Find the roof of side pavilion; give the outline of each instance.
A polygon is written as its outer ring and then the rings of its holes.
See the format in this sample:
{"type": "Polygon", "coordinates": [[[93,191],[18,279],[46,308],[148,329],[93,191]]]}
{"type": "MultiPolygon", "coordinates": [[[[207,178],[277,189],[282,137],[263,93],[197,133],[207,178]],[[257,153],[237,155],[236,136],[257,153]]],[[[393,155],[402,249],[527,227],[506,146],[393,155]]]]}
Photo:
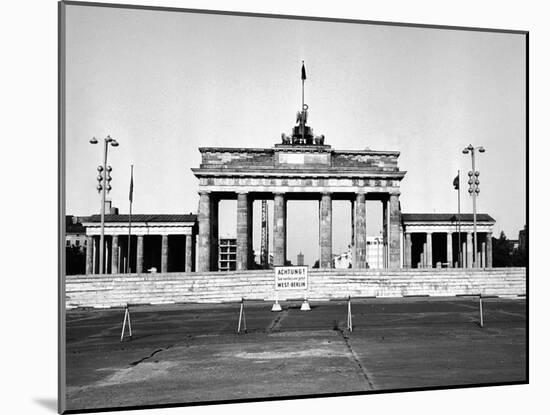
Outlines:
{"type": "MultiPolygon", "coordinates": [[[[192,235],[196,233],[197,223],[197,214],[133,214],[131,217],[131,225],[129,215],[125,214],[105,214],[104,231],[106,235],[127,235],[131,229],[133,235],[192,235]]],[[[83,225],[86,229],[87,236],[96,236],[100,234],[101,224],[101,215],[95,214],[82,220],[83,225]]]]}
{"type": "MultiPolygon", "coordinates": [[[[459,216],[457,213],[402,213],[402,222],[458,222],[459,216]]],[[[488,222],[495,223],[496,221],[489,215],[485,213],[479,213],[475,215],[478,222],[488,222]]],[[[460,221],[467,222],[473,222],[473,214],[469,213],[461,213],[460,216],[460,221]]]]}
{"type": "MultiPolygon", "coordinates": [[[[173,222],[177,223],[188,222],[196,222],[197,218],[197,214],[133,214],[131,218],[132,222],[159,222],[164,223],[173,222]]],[[[129,222],[129,215],[125,214],[105,214],[105,222],[121,222],[125,223],[129,222]]],[[[86,218],[83,222],[101,222],[101,216],[97,214],[86,218]]]]}
{"type": "MultiPolygon", "coordinates": [[[[402,213],[401,220],[405,233],[453,233],[457,232],[460,225],[460,232],[473,232],[473,214],[469,213],[464,214],[460,213],[460,223],[457,213],[402,213]]],[[[491,234],[493,231],[493,227],[496,221],[489,215],[485,213],[478,213],[476,217],[477,232],[491,234]]]]}

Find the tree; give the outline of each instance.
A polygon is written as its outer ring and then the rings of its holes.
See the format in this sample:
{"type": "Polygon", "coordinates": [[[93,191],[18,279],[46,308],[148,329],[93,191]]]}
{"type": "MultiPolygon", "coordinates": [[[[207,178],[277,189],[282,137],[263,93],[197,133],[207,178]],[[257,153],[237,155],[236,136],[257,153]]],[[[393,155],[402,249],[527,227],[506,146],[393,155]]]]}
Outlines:
{"type": "Polygon", "coordinates": [[[66,275],[76,275],[85,273],[86,259],[86,250],[79,246],[71,246],[66,248],[66,275]]]}
{"type": "Polygon", "coordinates": [[[526,251],[524,250],[517,250],[513,252],[511,259],[511,265],[515,267],[525,267],[527,264],[527,258],[526,251]]]}
{"type": "Polygon", "coordinates": [[[503,230],[500,234],[499,238],[492,238],[493,248],[493,267],[514,267],[526,266],[527,262],[527,254],[526,249],[514,249],[513,242],[508,240],[503,230]]]}

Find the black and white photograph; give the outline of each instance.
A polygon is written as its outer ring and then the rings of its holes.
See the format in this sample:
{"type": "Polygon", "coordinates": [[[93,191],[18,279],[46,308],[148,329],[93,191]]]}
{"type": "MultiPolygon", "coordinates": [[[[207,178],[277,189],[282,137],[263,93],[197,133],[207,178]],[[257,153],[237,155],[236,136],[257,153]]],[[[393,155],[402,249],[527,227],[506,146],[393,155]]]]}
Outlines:
{"type": "Polygon", "coordinates": [[[529,31],[501,27],[467,27],[268,14],[105,4],[66,1],[59,3],[59,115],[60,273],[59,277],[60,357],[59,411],[68,413],[358,395],[527,384],[529,352],[528,83],[529,31]]]}

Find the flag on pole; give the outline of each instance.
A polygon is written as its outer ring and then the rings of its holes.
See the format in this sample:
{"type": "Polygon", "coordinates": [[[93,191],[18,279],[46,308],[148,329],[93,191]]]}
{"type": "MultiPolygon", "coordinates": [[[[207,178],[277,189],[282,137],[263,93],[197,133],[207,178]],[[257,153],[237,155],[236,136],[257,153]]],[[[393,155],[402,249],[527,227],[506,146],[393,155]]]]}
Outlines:
{"type": "Polygon", "coordinates": [[[306,72],[304,62],[302,65],[301,74],[301,78],[302,80],[306,80],[306,72]]]}
{"type": "Polygon", "coordinates": [[[132,202],[133,202],[133,164],[131,167],[131,179],[130,184],[129,197],[129,201],[132,202]]]}
{"type": "Polygon", "coordinates": [[[454,178],[453,183],[453,185],[455,190],[459,190],[460,184],[459,175],[458,175],[454,178]]]}

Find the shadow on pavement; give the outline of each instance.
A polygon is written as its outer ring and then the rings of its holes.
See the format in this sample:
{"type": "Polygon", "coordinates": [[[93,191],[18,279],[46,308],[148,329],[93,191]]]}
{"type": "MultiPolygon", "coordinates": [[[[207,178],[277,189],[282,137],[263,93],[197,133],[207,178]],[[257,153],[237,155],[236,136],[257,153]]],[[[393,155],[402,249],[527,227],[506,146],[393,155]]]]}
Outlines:
{"type": "Polygon", "coordinates": [[[41,406],[51,411],[52,412],[57,413],[57,399],[53,398],[35,398],[34,401],[35,402],[41,406]]]}

